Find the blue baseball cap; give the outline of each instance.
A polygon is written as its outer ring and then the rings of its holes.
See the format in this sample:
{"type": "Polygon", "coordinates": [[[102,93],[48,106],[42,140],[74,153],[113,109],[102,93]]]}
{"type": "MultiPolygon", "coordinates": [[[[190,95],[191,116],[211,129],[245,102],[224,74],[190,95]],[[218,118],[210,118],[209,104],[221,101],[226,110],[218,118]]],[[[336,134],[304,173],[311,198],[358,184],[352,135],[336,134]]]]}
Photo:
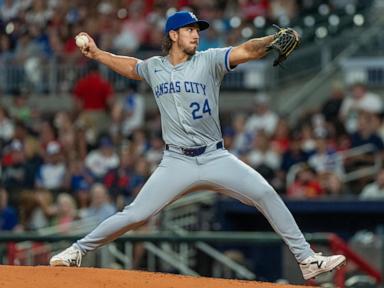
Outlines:
{"type": "Polygon", "coordinates": [[[164,34],[167,35],[169,31],[179,29],[179,28],[193,24],[198,24],[199,28],[201,31],[206,29],[210,26],[208,22],[203,20],[199,20],[192,12],[184,11],[179,11],[168,17],[166,23],[164,31],[164,34]]]}

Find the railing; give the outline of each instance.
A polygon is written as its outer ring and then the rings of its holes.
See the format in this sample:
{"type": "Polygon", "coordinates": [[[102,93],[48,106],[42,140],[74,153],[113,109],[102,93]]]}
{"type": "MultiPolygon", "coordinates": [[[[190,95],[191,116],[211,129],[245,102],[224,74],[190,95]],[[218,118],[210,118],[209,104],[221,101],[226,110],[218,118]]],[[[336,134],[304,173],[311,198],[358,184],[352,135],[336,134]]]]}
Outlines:
{"type": "MultiPolygon", "coordinates": [[[[197,242],[224,244],[231,244],[238,243],[252,245],[258,244],[263,245],[278,244],[283,242],[275,233],[262,232],[231,232],[199,232],[187,233],[183,235],[177,235],[167,232],[137,234],[126,234],[115,240],[116,243],[139,242],[151,242],[151,244],[164,242],[175,243],[199,243],[197,242]]],[[[337,253],[341,252],[346,255],[348,260],[355,264],[361,270],[374,278],[378,285],[382,280],[382,275],[367,262],[351,250],[343,240],[334,234],[330,233],[306,233],[305,238],[311,243],[330,245],[333,253],[337,253]]],[[[59,235],[43,236],[32,233],[2,233],[0,236],[0,243],[27,241],[40,242],[49,242],[68,241],[73,242],[85,235],[59,235]]],[[[338,287],[342,288],[345,287],[345,269],[341,269],[335,273],[334,280],[338,287]]],[[[184,264],[179,270],[184,271],[193,275],[199,275],[188,268],[184,264]]],[[[172,255],[161,255],[166,259],[172,257],[172,255]]],[[[125,257],[121,256],[122,260],[125,257]]]]}
{"type": "MultiPolygon", "coordinates": [[[[373,176],[377,174],[381,168],[382,164],[382,160],[380,152],[371,144],[366,144],[348,150],[335,153],[335,157],[339,159],[344,162],[355,157],[366,155],[373,155],[372,165],[369,166],[359,167],[354,170],[346,172],[345,168],[341,176],[344,183],[348,183],[357,179],[369,176],[373,176]]],[[[292,166],[289,170],[287,176],[287,186],[293,183],[297,174],[300,170],[302,166],[301,163],[299,163],[292,166]]]]}
{"type": "MultiPolygon", "coordinates": [[[[27,89],[38,95],[41,94],[48,94],[52,95],[61,94],[68,94],[75,84],[77,80],[84,76],[87,72],[86,67],[73,64],[61,63],[56,59],[52,58],[41,62],[37,57],[28,60],[22,64],[14,64],[10,65],[0,64],[0,90],[5,94],[10,94],[21,89],[27,89]],[[32,65],[27,64],[34,62],[32,65]]],[[[231,73],[228,74],[223,81],[222,88],[231,90],[238,89],[246,90],[265,89],[270,83],[270,73],[266,72],[271,66],[265,61],[258,61],[241,65],[231,73]]],[[[117,92],[124,92],[132,81],[114,72],[103,65],[99,65],[99,70],[104,77],[112,84],[117,92]]]]}
{"type": "MultiPolygon", "coordinates": [[[[256,275],[244,266],[236,262],[217,249],[206,243],[198,240],[195,244],[196,249],[200,250],[209,256],[219,264],[227,268],[236,273],[237,277],[244,279],[252,280],[256,279],[256,275]]],[[[176,235],[183,236],[187,235],[191,233],[179,227],[175,226],[174,227],[170,226],[170,230],[174,232],[176,235]]],[[[212,275],[215,277],[223,277],[219,274],[217,275],[212,275]]]]}
{"type": "MultiPolygon", "coordinates": [[[[238,66],[235,70],[225,76],[222,85],[223,90],[263,90],[277,87],[276,84],[286,83],[302,77],[317,73],[322,69],[325,65],[337,52],[341,43],[345,44],[345,40],[338,38],[328,44],[327,50],[317,45],[307,45],[297,50],[289,59],[285,65],[296,69],[276,69],[271,67],[272,56],[265,60],[252,61],[238,66]]],[[[27,89],[38,95],[43,94],[53,95],[69,93],[78,79],[82,78],[86,73],[86,66],[75,63],[68,63],[60,61],[56,58],[42,59],[34,57],[21,64],[8,64],[0,63],[0,90],[5,94],[9,94],[21,89],[27,89]]],[[[124,92],[132,81],[114,72],[103,65],[99,65],[99,70],[102,74],[114,87],[117,92],[124,92]]],[[[150,55],[145,54],[137,56],[144,59],[150,55]]]]}
{"type": "Polygon", "coordinates": [[[343,72],[344,78],[344,82],[348,84],[352,84],[356,82],[360,82],[365,83],[371,87],[376,86],[384,87],[384,56],[373,56],[369,57],[365,56],[366,57],[353,57],[346,59],[340,63],[343,72]]]}
{"type": "MultiPolygon", "coordinates": [[[[34,259],[41,257],[43,255],[47,255],[53,250],[57,248],[60,249],[63,247],[55,247],[51,245],[45,245],[40,243],[36,243],[29,241],[24,241],[13,244],[9,247],[12,251],[11,263],[26,263],[33,264],[34,259]]],[[[89,217],[84,219],[79,220],[71,222],[70,228],[66,234],[71,235],[82,233],[87,233],[93,229],[97,225],[97,221],[96,217],[89,217]]],[[[35,233],[43,237],[48,237],[51,235],[61,234],[60,225],[52,225],[54,226],[45,227],[37,230],[35,233]]]]}
{"type": "Polygon", "coordinates": [[[366,144],[361,146],[360,146],[341,152],[339,152],[342,158],[345,161],[349,159],[353,159],[354,157],[358,157],[362,155],[373,155],[373,162],[371,166],[357,168],[356,170],[344,173],[343,180],[346,182],[350,182],[360,178],[369,176],[373,176],[377,174],[381,168],[382,164],[382,158],[380,152],[371,144],[366,144]]]}

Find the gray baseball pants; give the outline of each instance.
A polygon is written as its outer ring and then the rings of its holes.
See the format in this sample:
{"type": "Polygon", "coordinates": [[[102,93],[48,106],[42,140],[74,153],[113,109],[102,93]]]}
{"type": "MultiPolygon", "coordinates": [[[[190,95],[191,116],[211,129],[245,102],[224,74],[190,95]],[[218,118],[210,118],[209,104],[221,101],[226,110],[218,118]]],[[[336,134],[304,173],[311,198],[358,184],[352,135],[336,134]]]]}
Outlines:
{"type": "Polygon", "coordinates": [[[184,155],[171,151],[165,151],[161,162],[132,203],[119,212],[104,221],[85,237],[75,243],[84,254],[110,242],[130,230],[137,228],[152,216],[156,214],[165,206],[181,196],[193,191],[207,189],[213,190],[235,198],[248,205],[255,206],[267,219],[273,228],[283,239],[299,263],[306,258],[314,254],[297,225],[293,217],[277,193],[260,174],[224,149],[218,149],[208,146],[206,152],[200,156],[192,157],[184,155]]]}

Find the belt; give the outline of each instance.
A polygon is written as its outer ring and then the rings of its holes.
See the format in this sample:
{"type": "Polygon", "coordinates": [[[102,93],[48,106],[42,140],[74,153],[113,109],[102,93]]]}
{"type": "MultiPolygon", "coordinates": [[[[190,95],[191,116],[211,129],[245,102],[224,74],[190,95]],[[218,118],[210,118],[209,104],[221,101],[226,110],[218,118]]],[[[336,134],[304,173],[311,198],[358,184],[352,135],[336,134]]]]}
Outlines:
{"type": "Polygon", "coordinates": [[[208,149],[211,151],[221,149],[224,147],[223,142],[224,141],[220,141],[216,143],[216,145],[212,147],[212,146],[211,145],[207,146],[202,146],[195,148],[188,148],[177,146],[170,144],[166,144],[165,147],[166,150],[175,152],[188,156],[193,157],[198,156],[206,152],[210,152],[206,150],[208,147],[213,149],[208,149]]]}

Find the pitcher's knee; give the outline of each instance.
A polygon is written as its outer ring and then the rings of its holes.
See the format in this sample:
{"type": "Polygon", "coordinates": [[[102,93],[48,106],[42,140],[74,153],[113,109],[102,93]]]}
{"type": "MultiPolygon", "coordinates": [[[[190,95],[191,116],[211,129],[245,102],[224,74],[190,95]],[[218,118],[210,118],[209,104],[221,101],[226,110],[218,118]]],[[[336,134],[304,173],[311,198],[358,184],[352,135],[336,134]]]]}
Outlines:
{"type": "Polygon", "coordinates": [[[132,205],[127,205],[121,213],[123,217],[125,217],[130,220],[128,221],[131,223],[135,223],[144,222],[148,220],[152,215],[152,213],[150,213],[147,211],[140,209],[136,208],[136,206],[132,205]]]}
{"type": "Polygon", "coordinates": [[[267,198],[265,199],[272,197],[279,195],[277,193],[271,185],[267,184],[264,184],[258,187],[258,191],[257,195],[260,200],[267,198]]]}

